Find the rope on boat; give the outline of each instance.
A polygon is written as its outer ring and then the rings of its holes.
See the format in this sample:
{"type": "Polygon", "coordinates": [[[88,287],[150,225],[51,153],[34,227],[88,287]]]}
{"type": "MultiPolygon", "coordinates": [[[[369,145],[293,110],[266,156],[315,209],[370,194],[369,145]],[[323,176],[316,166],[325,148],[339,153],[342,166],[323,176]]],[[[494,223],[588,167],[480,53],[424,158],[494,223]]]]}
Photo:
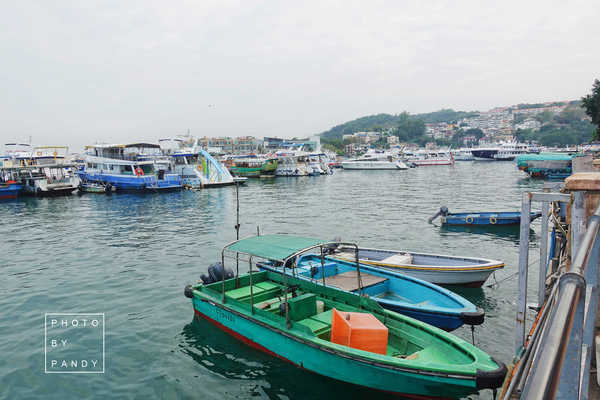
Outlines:
{"type": "MultiPolygon", "coordinates": [[[[488,288],[492,288],[496,286],[499,286],[501,282],[502,283],[512,278],[513,278],[519,274],[519,271],[516,272],[506,277],[499,281],[496,280],[495,273],[493,274],[495,282],[485,286],[488,288]]],[[[528,264],[528,267],[538,262],[539,262],[539,258],[536,260],[535,260],[528,264]]]]}

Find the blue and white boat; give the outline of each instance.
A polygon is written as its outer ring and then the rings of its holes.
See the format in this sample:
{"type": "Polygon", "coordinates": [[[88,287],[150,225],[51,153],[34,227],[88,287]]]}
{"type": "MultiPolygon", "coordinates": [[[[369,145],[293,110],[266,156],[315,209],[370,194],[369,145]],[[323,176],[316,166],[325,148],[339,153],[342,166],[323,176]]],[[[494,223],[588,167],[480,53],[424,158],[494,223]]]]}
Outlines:
{"type": "MultiPolygon", "coordinates": [[[[286,274],[319,283],[355,294],[369,296],[386,308],[422,321],[448,331],[456,329],[464,324],[478,325],[484,322],[484,311],[460,296],[446,289],[419,279],[390,271],[361,264],[359,270],[361,275],[357,274],[356,262],[348,262],[314,254],[302,255],[297,261],[295,268],[286,268],[286,274]]],[[[282,272],[283,268],[266,263],[259,264],[259,268],[273,271],[282,272]]]]}
{"type": "MultiPolygon", "coordinates": [[[[454,213],[449,213],[447,207],[441,207],[439,211],[428,220],[431,222],[439,216],[441,216],[442,225],[516,225],[520,224],[521,218],[521,212],[517,211],[497,212],[476,212],[454,213]]],[[[530,215],[530,222],[542,216],[541,213],[531,212],[530,215]]]]}
{"type": "Polygon", "coordinates": [[[159,139],[159,143],[163,154],[170,158],[172,166],[172,171],[180,176],[184,186],[195,189],[231,185],[235,184],[235,180],[227,168],[216,159],[206,150],[199,146],[197,142],[186,146],[186,142],[182,139],[178,138],[159,139]]]}
{"type": "Polygon", "coordinates": [[[119,191],[169,191],[182,189],[181,177],[177,174],[171,172],[167,161],[161,154],[159,145],[147,143],[134,143],[132,144],[110,145],[94,145],[86,147],[85,165],[79,173],[82,181],[103,184],[109,184],[119,191]]]}

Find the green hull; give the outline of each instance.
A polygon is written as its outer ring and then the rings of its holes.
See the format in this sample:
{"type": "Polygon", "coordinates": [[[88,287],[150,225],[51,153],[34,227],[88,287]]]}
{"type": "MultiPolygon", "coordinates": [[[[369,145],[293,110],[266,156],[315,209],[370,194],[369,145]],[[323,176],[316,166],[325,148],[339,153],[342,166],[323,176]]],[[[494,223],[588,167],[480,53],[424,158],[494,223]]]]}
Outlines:
{"type": "Polygon", "coordinates": [[[242,165],[234,165],[231,167],[231,171],[234,175],[246,177],[259,177],[262,175],[274,175],[277,168],[278,163],[277,159],[268,159],[263,162],[260,166],[244,166],[245,163],[241,162],[242,165]]]}
{"type": "Polygon", "coordinates": [[[333,307],[343,311],[371,312],[390,329],[390,338],[387,355],[372,353],[340,345],[330,342],[326,316],[328,311],[299,320],[293,316],[290,328],[286,327],[285,317],[279,315],[278,306],[265,310],[256,306],[259,302],[269,301],[270,296],[280,296],[281,275],[266,271],[253,274],[254,308],[250,307],[248,275],[239,277],[239,289],[235,288],[235,279],[226,280],[226,303],[222,303],[221,282],[192,288],[194,312],[248,344],[313,372],[342,381],[375,389],[403,394],[446,397],[460,397],[477,392],[480,388],[500,386],[505,373],[503,365],[496,363],[486,354],[461,339],[421,322],[383,309],[375,301],[288,277],[288,285],[299,285],[299,289],[309,298],[313,292],[324,302],[327,309],[333,307]],[[485,375],[494,376],[492,384],[485,382],[485,375]],[[401,358],[411,355],[417,359],[401,358]]]}

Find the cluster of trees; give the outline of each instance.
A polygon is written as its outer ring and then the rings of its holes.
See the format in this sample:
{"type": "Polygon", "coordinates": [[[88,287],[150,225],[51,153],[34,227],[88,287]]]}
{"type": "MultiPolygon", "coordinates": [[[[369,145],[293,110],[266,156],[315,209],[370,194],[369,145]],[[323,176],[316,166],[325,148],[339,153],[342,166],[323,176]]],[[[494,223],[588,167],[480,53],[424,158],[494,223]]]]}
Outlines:
{"type": "Polygon", "coordinates": [[[571,105],[556,115],[549,112],[544,112],[536,115],[534,118],[542,124],[541,128],[537,131],[518,129],[515,134],[516,138],[521,142],[535,141],[544,146],[565,146],[585,143],[592,140],[593,132],[593,126],[585,119],[585,111],[578,105],[571,105]]]}
{"type": "MultiPolygon", "coordinates": [[[[426,130],[425,123],[455,122],[463,118],[476,116],[480,114],[473,112],[454,111],[450,109],[444,109],[436,112],[412,115],[407,112],[394,115],[388,114],[379,114],[360,118],[337,126],[321,134],[321,143],[324,148],[338,152],[343,152],[344,146],[356,140],[350,139],[343,140],[343,135],[364,131],[370,131],[385,132],[390,135],[397,136],[400,142],[409,142],[423,145],[427,142],[433,140],[429,137],[425,136],[426,130]]],[[[382,138],[376,145],[383,147],[386,145],[386,139],[382,138]]],[[[437,144],[444,145],[446,140],[439,140],[437,144]]],[[[460,134],[469,135],[464,132],[460,134]]],[[[459,138],[457,135],[457,142],[459,138]]]]}

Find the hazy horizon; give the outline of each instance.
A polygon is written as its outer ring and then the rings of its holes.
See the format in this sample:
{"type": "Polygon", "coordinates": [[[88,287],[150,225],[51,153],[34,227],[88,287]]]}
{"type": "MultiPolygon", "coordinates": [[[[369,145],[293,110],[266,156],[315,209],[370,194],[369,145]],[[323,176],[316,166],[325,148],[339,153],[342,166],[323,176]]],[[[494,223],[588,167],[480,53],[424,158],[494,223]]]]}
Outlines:
{"type": "Polygon", "coordinates": [[[367,2],[291,2],[179,1],[166,4],[158,1],[50,2],[13,2],[3,6],[0,46],[3,52],[3,87],[0,98],[3,113],[2,142],[31,138],[34,144],[67,144],[76,152],[86,144],[105,142],[151,141],[189,132],[196,136],[251,136],[310,137],[357,117],[381,113],[426,113],[446,108],[484,111],[497,106],[578,99],[590,92],[600,60],[594,39],[600,35],[600,8],[589,2],[511,2],[495,3],[438,1],[429,3],[381,1],[367,2]]]}

